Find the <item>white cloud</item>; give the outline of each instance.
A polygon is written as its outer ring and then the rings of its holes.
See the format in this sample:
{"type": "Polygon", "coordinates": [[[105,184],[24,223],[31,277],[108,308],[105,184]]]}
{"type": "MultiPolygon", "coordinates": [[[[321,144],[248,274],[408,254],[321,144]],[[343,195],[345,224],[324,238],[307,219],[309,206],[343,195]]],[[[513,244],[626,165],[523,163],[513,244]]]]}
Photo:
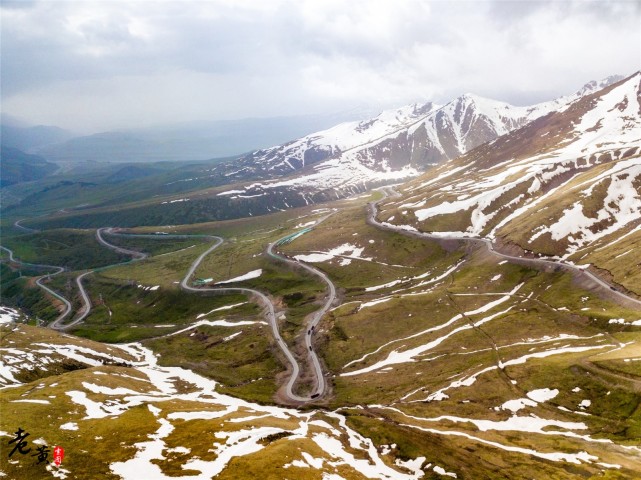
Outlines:
{"type": "Polygon", "coordinates": [[[127,2],[101,0],[78,2],[36,2],[21,8],[5,0],[2,4],[2,111],[31,121],[94,131],[102,129],[175,121],[282,115],[342,109],[364,104],[386,107],[430,99],[442,102],[466,91],[522,104],[570,93],[589,80],[638,69],[641,50],[638,25],[641,17],[638,2],[543,1],[539,2],[447,2],[367,0],[267,0],[149,1],[127,2]]]}

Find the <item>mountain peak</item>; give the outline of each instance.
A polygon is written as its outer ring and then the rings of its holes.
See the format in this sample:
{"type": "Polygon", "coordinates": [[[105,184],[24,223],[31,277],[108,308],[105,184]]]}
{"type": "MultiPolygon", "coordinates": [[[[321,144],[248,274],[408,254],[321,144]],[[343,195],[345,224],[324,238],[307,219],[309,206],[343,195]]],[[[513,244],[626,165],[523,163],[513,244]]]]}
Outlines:
{"type": "Polygon", "coordinates": [[[466,92],[460,96],[455,100],[466,100],[476,102],[484,101],[488,101],[500,103],[504,103],[496,100],[486,98],[474,93],[468,92],[466,92]]]}
{"type": "Polygon", "coordinates": [[[580,89],[576,93],[577,96],[583,96],[600,90],[624,79],[625,76],[616,74],[618,75],[612,75],[600,80],[593,80],[587,83],[580,89]]]}

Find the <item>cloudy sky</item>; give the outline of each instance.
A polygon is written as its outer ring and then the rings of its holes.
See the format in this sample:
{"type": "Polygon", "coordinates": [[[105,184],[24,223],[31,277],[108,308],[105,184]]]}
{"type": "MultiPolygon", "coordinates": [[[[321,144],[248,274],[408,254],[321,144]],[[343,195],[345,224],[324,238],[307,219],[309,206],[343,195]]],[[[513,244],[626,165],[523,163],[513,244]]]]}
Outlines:
{"type": "Polygon", "coordinates": [[[334,112],[359,107],[384,108],[428,100],[444,102],[467,91],[517,104],[528,104],[572,92],[588,81],[617,73],[630,74],[641,67],[640,1],[503,1],[351,0],[275,0],[125,1],[1,0],[1,78],[2,112],[30,123],[56,125],[84,133],[121,128],[190,121],[334,112]]]}

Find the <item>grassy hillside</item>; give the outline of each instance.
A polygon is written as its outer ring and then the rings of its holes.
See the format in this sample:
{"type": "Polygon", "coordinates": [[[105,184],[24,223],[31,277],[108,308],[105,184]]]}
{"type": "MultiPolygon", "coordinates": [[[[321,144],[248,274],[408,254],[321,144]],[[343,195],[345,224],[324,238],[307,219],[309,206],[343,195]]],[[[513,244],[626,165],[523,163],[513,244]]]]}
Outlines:
{"type": "Polygon", "coordinates": [[[3,239],[3,244],[14,251],[15,257],[26,262],[62,266],[72,270],[79,270],[100,267],[124,261],[128,261],[130,257],[118,254],[100,245],[95,238],[95,230],[57,229],[6,238],[3,239]]]}
{"type": "Polygon", "coordinates": [[[105,232],[103,236],[110,244],[137,251],[144,252],[152,256],[165,254],[184,249],[189,249],[201,244],[207,240],[196,238],[180,239],[166,238],[162,235],[157,235],[153,237],[146,236],[137,236],[134,234],[111,235],[105,232]]]}
{"type": "Polygon", "coordinates": [[[219,162],[219,160],[204,162],[158,162],[142,165],[100,163],[75,165],[62,176],[31,183],[21,188],[9,187],[6,192],[12,201],[3,207],[4,214],[19,218],[50,214],[71,214],[75,211],[89,208],[135,202],[156,196],[173,195],[217,184],[206,172],[219,162]]]}
{"type": "Polygon", "coordinates": [[[59,313],[55,306],[45,295],[41,289],[34,285],[33,279],[28,275],[38,275],[42,273],[23,269],[12,270],[4,263],[0,265],[0,296],[3,305],[6,305],[19,308],[31,317],[30,323],[35,324],[36,318],[40,318],[45,322],[55,319],[59,313]]]}
{"type": "Polygon", "coordinates": [[[42,157],[35,155],[28,154],[15,148],[8,147],[3,145],[0,150],[0,163],[1,167],[0,176],[0,187],[4,187],[15,184],[37,180],[42,178],[55,172],[59,168],[56,164],[48,162],[42,157]]]}
{"type": "MultiPolygon", "coordinates": [[[[330,388],[327,396],[302,410],[273,407],[277,389],[287,378],[283,362],[257,305],[243,295],[186,294],[177,287],[190,263],[209,246],[203,243],[89,275],[86,283],[96,309],[72,334],[113,342],[142,341],[157,357],[131,343],[122,347],[138,360],[122,359],[92,366],[54,358],[51,371],[40,373],[39,380],[6,390],[0,429],[12,433],[20,424],[36,437],[78,452],[63,467],[73,475],[91,461],[95,478],[111,478],[125,465],[176,476],[217,471],[219,478],[318,478],[332,474],[347,478],[441,478],[444,471],[460,478],[609,479],[635,478],[641,470],[637,456],[641,433],[641,327],[638,313],[584,289],[569,272],[539,270],[503,261],[463,241],[429,241],[376,228],[365,223],[365,198],[353,201],[248,219],[172,227],[135,229],[139,231],[222,235],[226,241],[207,257],[194,276],[221,282],[261,269],[261,276],[230,284],[256,288],[268,294],[275,304],[284,338],[293,346],[305,315],[316,310],[325,294],[324,285],[298,268],[287,267],[265,255],[265,245],[293,232],[314,228],[279,248],[285,254],[308,262],[327,273],[337,286],[338,300],[314,333],[314,346],[321,356],[330,388]],[[35,421],[46,413],[56,420],[51,428],[35,421]],[[49,402],[20,403],[23,399],[49,402]]],[[[55,340],[36,340],[47,331],[19,328],[1,339],[3,349],[39,351],[65,351],[46,347],[55,340]]],[[[20,461],[0,464],[0,470],[10,475],[35,474],[37,466],[20,461]]],[[[21,373],[30,371],[19,362],[14,362],[21,373]]]]}

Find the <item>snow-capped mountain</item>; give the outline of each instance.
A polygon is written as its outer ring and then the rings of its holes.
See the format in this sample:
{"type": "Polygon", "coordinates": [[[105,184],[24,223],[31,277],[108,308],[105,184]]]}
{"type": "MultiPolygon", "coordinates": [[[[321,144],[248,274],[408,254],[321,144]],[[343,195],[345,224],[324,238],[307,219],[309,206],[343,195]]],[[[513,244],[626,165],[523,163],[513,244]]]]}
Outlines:
{"type": "Polygon", "coordinates": [[[259,175],[263,178],[280,178],[285,175],[299,174],[292,178],[251,185],[244,191],[232,191],[231,195],[241,193],[247,197],[282,188],[306,188],[308,193],[330,189],[340,195],[364,190],[369,186],[412,178],[431,167],[459,156],[484,143],[491,141],[551,112],[563,110],[576,100],[614,82],[618,77],[609,77],[603,81],[589,83],[574,94],[531,106],[518,106],[469,94],[465,94],[442,106],[431,103],[410,105],[396,110],[386,111],[367,121],[342,123],[330,129],[315,133],[283,145],[257,151],[238,159],[234,171],[226,173],[233,179],[259,175]]]}
{"type": "Polygon", "coordinates": [[[585,95],[593,93],[613,84],[619,82],[625,78],[623,75],[613,75],[605,78],[599,81],[594,80],[587,83],[578,91],[574,94],[577,98],[585,95]]]}
{"type": "Polygon", "coordinates": [[[503,243],[514,243],[527,250],[588,262],[593,251],[623,247],[630,241],[641,239],[641,71],[626,79],[594,93],[586,95],[551,114],[533,121],[524,127],[477,148],[462,157],[447,163],[402,188],[402,197],[386,204],[380,218],[391,223],[450,236],[485,236],[503,243]]]}
{"type": "Polygon", "coordinates": [[[422,105],[416,104],[393,110],[385,111],[376,117],[368,120],[342,123],[329,129],[309,135],[285,144],[254,152],[244,158],[250,158],[255,162],[268,165],[269,170],[286,174],[331,158],[337,158],[344,154],[360,147],[364,148],[396,133],[400,133],[413,125],[421,122],[432,112],[440,107],[430,102],[422,105]]]}

